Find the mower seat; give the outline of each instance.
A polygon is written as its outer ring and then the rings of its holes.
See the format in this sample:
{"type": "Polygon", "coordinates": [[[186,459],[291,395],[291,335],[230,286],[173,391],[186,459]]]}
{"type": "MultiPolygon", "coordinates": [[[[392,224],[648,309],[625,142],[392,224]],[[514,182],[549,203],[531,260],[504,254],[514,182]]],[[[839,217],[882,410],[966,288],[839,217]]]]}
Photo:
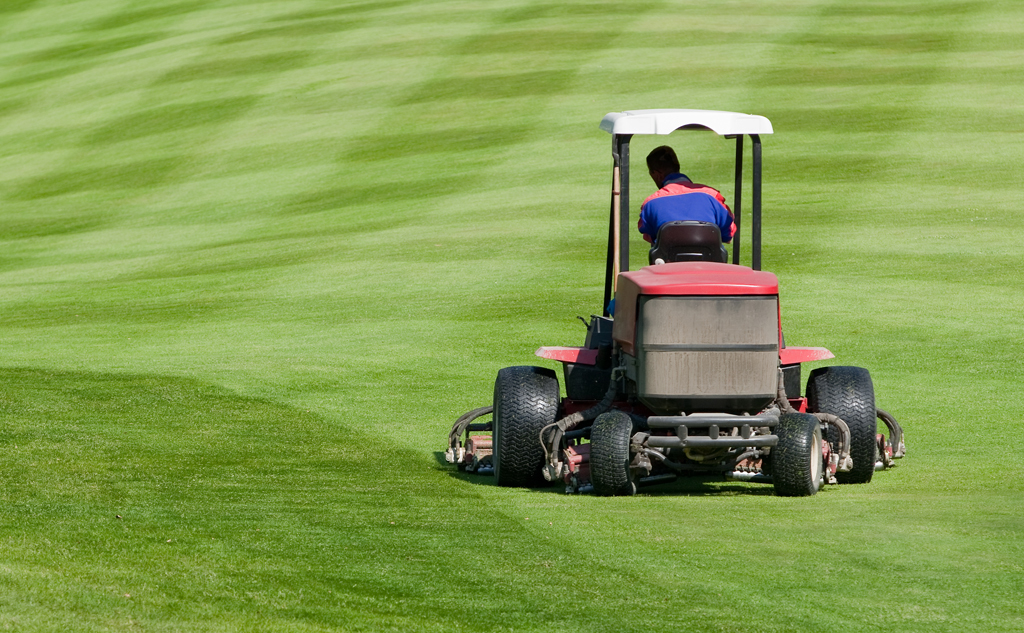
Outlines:
{"type": "Polygon", "coordinates": [[[660,227],[654,243],[649,252],[649,263],[653,265],[660,259],[665,263],[676,262],[701,261],[728,263],[728,254],[722,243],[719,227],[712,223],[693,221],[670,221],[660,227]]]}

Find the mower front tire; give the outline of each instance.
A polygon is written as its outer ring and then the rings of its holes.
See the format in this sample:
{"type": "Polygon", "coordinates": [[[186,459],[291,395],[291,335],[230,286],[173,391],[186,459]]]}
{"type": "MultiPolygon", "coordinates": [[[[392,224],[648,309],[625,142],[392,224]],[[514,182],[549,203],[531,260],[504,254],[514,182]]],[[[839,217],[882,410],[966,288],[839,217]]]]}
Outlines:
{"type": "Polygon", "coordinates": [[[495,382],[492,418],[493,424],[493,446],[492,461],[497,485],[511,487],[528,487],[545,485],[542,470],[544,463],[544,452],[538,436],[542,428],[556,421],[560,404],[559,384],[555,373],[550,369],[527,366],[519,366],[500,369],[495,382]]]}
{"type": "MultiPolygon", "coordinates": [[[[851,438],[850,455],[853,461],[853,468],[848,472],[836,472],[836,480],[842,484],[858,484],[871,482],[876,460],[876,447],[877,413],[872,381],[868,370],[859,367],[845,366],[830,366],[816,369],[809,375],[806,393],[809,411],[836,415],[849,426],[851,438]]],[[[827,439],[834,442],[838,438],[833,435],[834,431],[829,433],[827,439]]]]}
{"type": "Polygon", "coordinates": [[[775,430],[778,437],[778,443],[771,451],[772,480],[776,494],[780,496],[810,496],[816,494],[822,482],[823,462],[821,424],[815,416],[803,413],[782,414],[775,430]]]}
{"type": "Polygon", "coordinates": [[[592,425],[590,443],[590,467],[591,481],[596,493],[603,496],[627,496],[635,494],[636,486],[630,466],[630,443],[633,431],[633,423],[629,416],[619,411],[611,411],[599,415],[592,425]]]}

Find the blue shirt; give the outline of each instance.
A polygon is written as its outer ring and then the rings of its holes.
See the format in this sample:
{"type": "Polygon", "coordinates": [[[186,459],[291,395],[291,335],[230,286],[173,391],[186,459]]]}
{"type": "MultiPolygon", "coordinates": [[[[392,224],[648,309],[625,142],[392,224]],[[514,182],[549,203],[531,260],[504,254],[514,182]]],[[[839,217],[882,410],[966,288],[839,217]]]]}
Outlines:
{"type": "Polygon", "coordinates": [[[724,243],[730,242],[734,232],[734,219],[727,207],[719,199],[722,195],[712,188],[692,183],[687,177],[681,174],[672,174],[666,178],[661,189],[650,197],[643,203],[638,227],[640,232],[649,236],[652,241],[656,238],[658,229],[664,224],[671,221],[698,221],[711,223],[718,226],[724,243]]]}

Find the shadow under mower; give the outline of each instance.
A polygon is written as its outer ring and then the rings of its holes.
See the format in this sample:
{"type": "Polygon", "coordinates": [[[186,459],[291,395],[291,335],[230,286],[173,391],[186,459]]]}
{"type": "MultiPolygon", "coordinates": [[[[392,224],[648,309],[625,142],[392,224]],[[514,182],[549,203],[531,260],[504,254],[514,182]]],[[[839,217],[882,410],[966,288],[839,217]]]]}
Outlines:
{"type": "Polygon", "coordinates": [[[679,476],[716,474],[732,480],[772,483],[778,496],[810,496],[826,483],[865,483],[906,453],[902,430],[892,415],[876,408],[873,384],[866,368],[833,365],[811,371],[804,396],[800,395],[801,363],[834,358],[826,348],[787,347],[781,331],[777,277],[761,270],[761,135],[773,133],[771,123],[762,116],[703,110],[642,110],[607,114],[600,128],[612,134],[613,173],[604,306],[614,297],[614,314],[592,315],[583,347],[541,347],[535,355],[562,362],[566,397],[561,399],[558,378],[551,369],[530,366],[506,367],[497,373],[492,404],[461,415],[450,432],[446,459],[465,471],[493,475],[499,485],[529,487],[562,480],[568,492],[633,495],[639,486],[675,480],[679,476]],[[669,134],[678,130],[709,130],[736,142],[733,208],[737,229],[729,262],[716,225],[697,222],[675,222],[662,227],[649,254],[650,266],[629,272],[629,141],[636,134],[669,134]],[[751,267],[739,266],[744,137],[752,140],[751,267]],[[889,434],[877,433],[877,420],[882,420],[889,434]],[[477,422],[488,414],[491,422],[477,422]]]}

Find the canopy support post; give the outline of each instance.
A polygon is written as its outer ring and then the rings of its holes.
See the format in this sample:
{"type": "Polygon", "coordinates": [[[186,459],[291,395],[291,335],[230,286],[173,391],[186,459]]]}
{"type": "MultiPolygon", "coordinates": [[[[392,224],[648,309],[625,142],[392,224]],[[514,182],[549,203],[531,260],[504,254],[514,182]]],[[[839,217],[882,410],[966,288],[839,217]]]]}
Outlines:
{"type": "Polygon", "coordinates": [[[630,224],[629,203],[629,142],[632,135],[613,135],[613,177],[609,224],[608,246],[603,311],[604,316],[611,316],[608,312],[608,306],[617,286],[617,277],[620,272],[629,270],[629,228],[630,224]]]}
{"type": "Polygon", "coordinates": [[[752,270],[761,270],[761,222],[762,218],[761,207],[762,151],[759,135],[750,134],[753,144],[752,206],[752,270]]]}
{"type": "Polygon", "coordinates": [[[737,266],[740,262],[741,207],[742,193],[742,178],[744,146],[744,135],[736,135],[735,173],[735,178],[733,208],[736,230],[732,238],[732,244],[733,250],[732,263],[737,266]]]}

